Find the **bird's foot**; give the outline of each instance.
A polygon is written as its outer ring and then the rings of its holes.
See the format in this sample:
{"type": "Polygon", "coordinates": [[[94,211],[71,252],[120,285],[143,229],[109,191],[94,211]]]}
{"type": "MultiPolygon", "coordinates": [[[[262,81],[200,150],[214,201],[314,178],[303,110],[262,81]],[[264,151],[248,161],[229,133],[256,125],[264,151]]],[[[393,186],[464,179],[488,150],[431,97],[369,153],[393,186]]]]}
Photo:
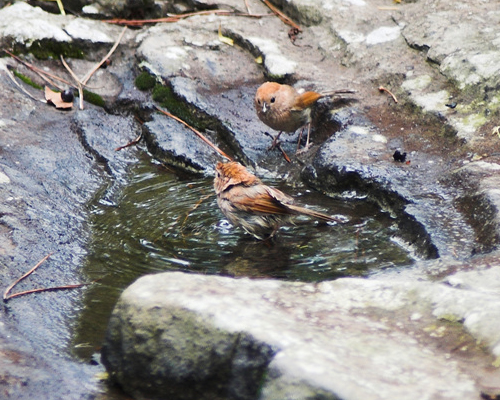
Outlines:
{"type": "Polygon", "coordinates": [[[265,132],[265,134],[273,139],[271,145],[268,149],[268,151],[278,148],[279,150],[281,142],[279,139],[281,132],[275,137],[268,132],[265,132]]]}
{"type": "Polygon", "coordinates": [[[300,155],[305,153],[314,145],[312,144],[314,143],[310,142],[303,147],[299,149],[299,147],[296,151],[296,155],[300,155]]]}
{"type": "Polygon", "coordinates": [[[279,149],[281,144],[281,142],[277,137],[275,138],[274,138],[270,146],[269,146],[267,150],[269,151],[273,150],[277,148],[279,149]]]}

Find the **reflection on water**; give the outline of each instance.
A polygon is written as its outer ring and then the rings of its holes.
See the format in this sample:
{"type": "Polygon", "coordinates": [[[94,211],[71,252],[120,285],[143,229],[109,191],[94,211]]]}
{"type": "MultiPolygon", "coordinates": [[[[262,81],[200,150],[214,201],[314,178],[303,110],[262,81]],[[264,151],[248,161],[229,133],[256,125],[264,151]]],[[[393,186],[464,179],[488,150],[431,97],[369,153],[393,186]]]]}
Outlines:
{"type": "Polygon", "coordinates": [[[300,204],[307,204],[322,212],[349,217],[350,222],[344,225],[320,223],[304,217],[297,218],[294,225],[281,229],[273,245],[257,241],[240,229],[231,227],[224,219],[217,206],[210,178],[183,180],[148,161],[133,167],[130,183],[112,203],[101,200],[91,206],[91,226],[93,237],[85,270],[90,279],[103,278],[87,290],[85,304],[76,328],[73,351],[79,356],[88,359],[102,342],[110,313],[121,291],[136,279],[145,274],[166,271],[179,271],[240,277],[244,276],[306,281],[317,281],[346,276],[361,276],[387,268],[411,264],[412,260],[406,251],[390,239],[396,234],[395,221],[371,205],[359,200],[334,200],[307,190],[298,192],[286,187],[279,188],[295,197],[300,204]]]}

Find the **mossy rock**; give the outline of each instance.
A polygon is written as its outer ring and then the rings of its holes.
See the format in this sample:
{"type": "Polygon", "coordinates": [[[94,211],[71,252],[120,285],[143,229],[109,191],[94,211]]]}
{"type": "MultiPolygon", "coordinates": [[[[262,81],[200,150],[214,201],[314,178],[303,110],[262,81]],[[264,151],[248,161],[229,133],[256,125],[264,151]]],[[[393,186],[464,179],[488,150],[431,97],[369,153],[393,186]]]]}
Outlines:
{"type": "Polygon", "coordinates": [[[210,123],[205,116],[193,107],[187,105],[176,97],[170,87],[158,84],[154,87],[152,95],[153,100],[159,103],[161,107],[165,108],[188,124],[197,128],[197,129],[204,130],[209,127],[210,123]]]}

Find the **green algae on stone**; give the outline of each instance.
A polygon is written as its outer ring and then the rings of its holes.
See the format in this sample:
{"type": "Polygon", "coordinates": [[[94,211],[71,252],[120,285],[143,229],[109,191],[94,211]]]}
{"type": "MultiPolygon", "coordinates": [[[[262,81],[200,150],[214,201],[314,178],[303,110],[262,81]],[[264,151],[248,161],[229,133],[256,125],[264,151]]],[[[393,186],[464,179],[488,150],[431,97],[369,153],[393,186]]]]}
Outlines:
{"type": "Polygon", "coordinates": [[[14,75],[20,79],[25,83],[31,86],[36,89],[41,90],[44,88],[30,79],[29,77],[22,74],[15,70],[13,70],[14,75]]]}

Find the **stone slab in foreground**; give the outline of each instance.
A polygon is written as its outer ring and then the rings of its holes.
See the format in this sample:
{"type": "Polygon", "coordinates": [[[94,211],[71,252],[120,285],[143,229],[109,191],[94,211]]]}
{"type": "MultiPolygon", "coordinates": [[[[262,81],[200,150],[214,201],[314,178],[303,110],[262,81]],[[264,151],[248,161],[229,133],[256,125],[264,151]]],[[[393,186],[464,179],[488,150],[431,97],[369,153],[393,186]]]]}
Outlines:
{"type": "MultiPolygon", "coordinates": [[[[113,379],[134,397],[194,399],[213,398],[238,399],[416,399],[477,399],[484,385],[498,377],[497,368],[492,367],[500,353],[500,296],[476,291],[467,285],[467,272],[460,273],[461,286],[456,288],[440,283],[348,278],[314,284],[265,280],[236,279],[173,272],[142,277],[123,292],[111,318],[103,351],[103,360],[113,379]],[[483,347],[478,351],[476,341],[481,341],[483,347]]],[[[500,283],[500,268],[481,271],[478,278],[500,283]]],[[[478,280],[477,270],[472,280],[478,280]]]]}

